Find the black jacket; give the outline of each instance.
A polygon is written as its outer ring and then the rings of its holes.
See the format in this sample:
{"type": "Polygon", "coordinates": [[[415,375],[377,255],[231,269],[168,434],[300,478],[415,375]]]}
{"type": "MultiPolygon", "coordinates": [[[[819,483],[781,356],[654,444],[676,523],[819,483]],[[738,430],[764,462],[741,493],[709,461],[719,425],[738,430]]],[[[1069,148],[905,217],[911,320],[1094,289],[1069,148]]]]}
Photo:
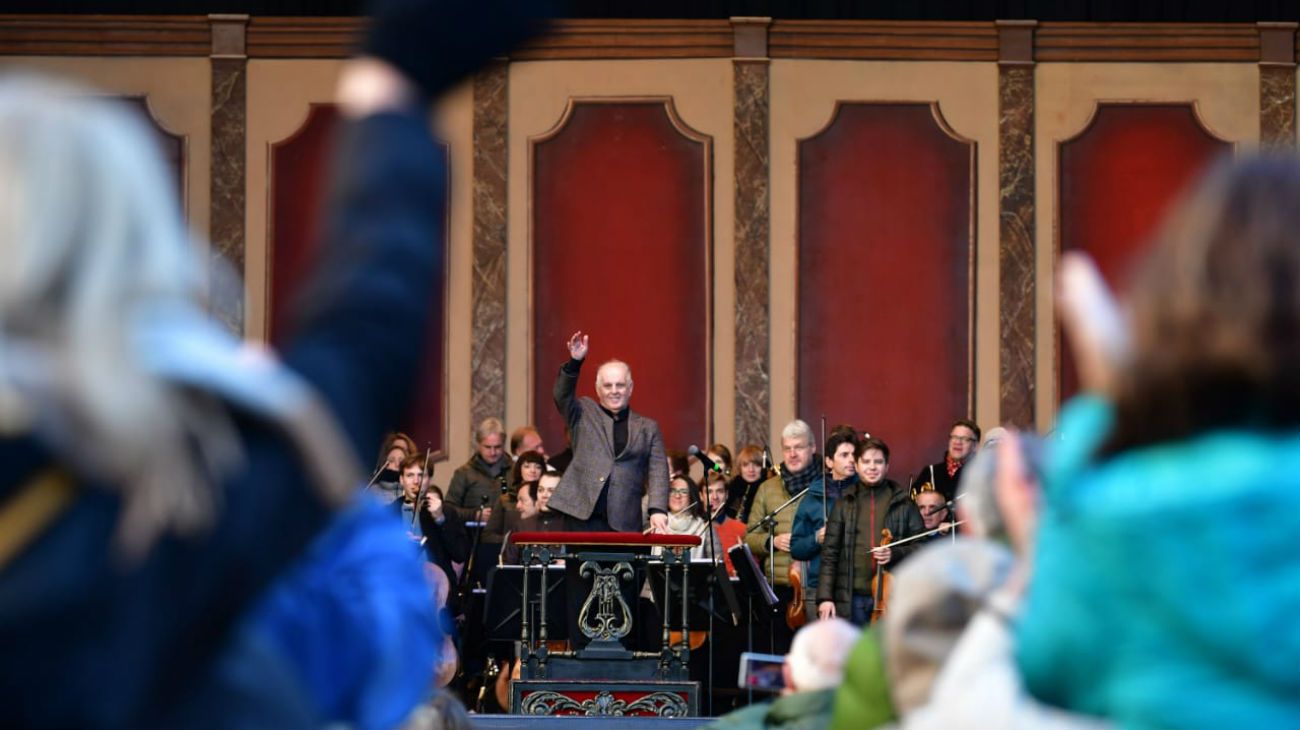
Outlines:
{"type": "MultiPolygon", "coordinates": [[[[865,595],[876,565],[869,555],[869,545],[879,545],[882,529],[890,529],[892,539],[898,540],[924,531],[924,523],[907,489],[889,479],[874,488],[859,483],[855,484],[837,500],[830,514],[821,555],[821,565],[817,591],[817,601],[835,600],[837,616],[850,616],[852,596],[855,592],[865,595]],[[876,490],[888,490],[889,496],[884,509],[876,508],[875,523],[872,523],[872,499],[868,498],[876,490]]],[[[891,568],[897,565],[917,547],[914,542],[891,549],[891,568]]]]}

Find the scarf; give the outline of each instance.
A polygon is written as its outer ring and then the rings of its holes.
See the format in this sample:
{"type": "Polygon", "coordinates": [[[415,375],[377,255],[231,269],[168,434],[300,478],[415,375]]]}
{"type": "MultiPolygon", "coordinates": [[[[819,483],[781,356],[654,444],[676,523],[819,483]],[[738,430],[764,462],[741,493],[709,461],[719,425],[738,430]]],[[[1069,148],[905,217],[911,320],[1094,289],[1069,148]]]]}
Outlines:
{"type": "Polygon", "coordinates": [[[955,460],[949,455],[945,453],[945,464],[948,476],[951,478],[955,478],[957,473],[963,465],[964,461],[959,461],[955,460]]]}
{"type": "Polygon", "coordinates": [[[792,473],[783,462],[780,466],[780,474],[789,495],[793,497],[809,487],[820,474],[820,470],[815,467],[817,459],[815,454],[807,466],[798,473],[792,473]]]}

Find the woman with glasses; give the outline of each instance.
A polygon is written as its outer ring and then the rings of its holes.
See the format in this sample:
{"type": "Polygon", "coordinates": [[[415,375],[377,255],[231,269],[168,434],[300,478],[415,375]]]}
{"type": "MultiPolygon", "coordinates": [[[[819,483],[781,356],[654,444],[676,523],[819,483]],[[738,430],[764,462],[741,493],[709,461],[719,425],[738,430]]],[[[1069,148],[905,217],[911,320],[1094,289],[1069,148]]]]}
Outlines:
{"type": "Polygon", "coordinates": [[[700,547],[691,549],[691,559],[710,558],[710,541],[715,555],[721,557],[721,547],[715,530],[711,529],[704,504],[699,497],[700,489],[694,480],[686,474],[679,473],[670,476],[668,534],[698,536],[703,541],[700,547]]]}

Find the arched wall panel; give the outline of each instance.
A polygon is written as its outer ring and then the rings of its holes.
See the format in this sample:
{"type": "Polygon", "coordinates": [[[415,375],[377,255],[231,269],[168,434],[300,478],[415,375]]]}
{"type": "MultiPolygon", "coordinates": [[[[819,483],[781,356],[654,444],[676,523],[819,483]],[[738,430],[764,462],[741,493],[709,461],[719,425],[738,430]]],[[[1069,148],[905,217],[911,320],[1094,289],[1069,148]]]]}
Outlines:
{"type": "Polygon", "coordinates": [[[634,376],[633,408],[658,420],[668,448],[684,449],[691,443],[702,444],[710,431],[711,287],[711,141],[682,124],[668,99],[595,99],[571,102],[556,128],[531,142],[531,252],[533,417],[551,451],[560,451],[564,442],[563,423],[553,404],[552,391],[558,366],[564,361],[567,336],[580,329],[590,334],[591,350],[578,387],[579,395],[593,396],[596,364],[615,357],[630,363],[634,376]]]}
{"type": "Polygon", "coordinates": [[[973,412],[973,308],[975,143],[955,137],[943,121],[936,105],[917,103],[841,103],[827,128],[798,144],[798,412],[808,420],[825,414],[829,425],[847,422],[885,439],[891,445],[894,476],[898,478],[939,456],[928,449],[952,420],[973,412]]]}
{"type": "MultiPolygon", "coordinates": [[[[1092,256],[1112,288],[1121,285],[1176,200],[1213,160],[1231,151],[1231,144],[1216,137],[1203,126],[1192,103],[1102,103],[1082,133],[1059,144],[1059,189],[1060,251],[1081,250],[1092,256]]],[[[1064,401],[1078,391],[1078,377],[1067,343],[1060,341],[1059,394],[1064,401]]]]}
{"type": "MultiPolygon", "coordinates": [[[[268,290],[270,342],[277,345],[289,336],[295,298],[321,255],[319,234],[326,212],[322,208],[329,184],[332,141],[342,121],[333,104],[312,104],[303,125],[285,140],[272,144],[269,153],[269,265],[268,290]]],[[[447,235],[429,245],[442,247],[441,265],[427,288],[432,311],[418,386],[411,394],[410,409],[398,427],[423,446],[428,445],[434,453],[434,459],[446,454],[446,348],[447,235]]],[[[447,147],[443,144],[444,169],[448,168],[447,147]]]]}

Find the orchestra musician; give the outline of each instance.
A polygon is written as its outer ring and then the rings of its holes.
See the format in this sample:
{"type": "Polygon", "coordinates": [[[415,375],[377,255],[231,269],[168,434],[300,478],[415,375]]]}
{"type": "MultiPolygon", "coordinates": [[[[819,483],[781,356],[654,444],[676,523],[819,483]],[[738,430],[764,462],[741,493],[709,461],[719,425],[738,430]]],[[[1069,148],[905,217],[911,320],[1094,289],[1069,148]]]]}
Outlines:
{"type": "Polygon", "coordinates": [[[496,498],[501,492],[502,484],[507,481],[507,473],[511,465],[504,452],[505,433],[503,423],[498,418],[488,417],[479,424],[474,434],[475,452],[465,464],[455,470],[447,491],[447,503],[465,521],[487,522],[491,517],[496,498]]]}
{"type": "MultiPolygon", "coordinates": [[[[811,429],[806,422],[797,419],[787,424],[782,432],[782,446],[783,460],[778,474],[762,483],[754,499],[748,521],[746,543],[762,567],[769,573],[768,578],[778,598],[779,615],[783,616],[793,596],[793,591],[788,577],[791,560],[790,550],[793,524],[797,503],[790,504],[773,518],[775,524],[769,540],[769,531],[762,526],[764,518],[787,502],[820,482],[821,471],[815,459],[816,443],[811,429]]],[[[788,648],[792,633],[784,620],[774,619],[771,653],[784,653],[788,648]]]]}
{"type": "Polygon", "coordinates": [[[913,493],[922,492],[924,484],[929,484],[943,495],[945,501],[951,502],[955,498],[961,470],[977,449],[981,434],[980,428],[974,421],[963,418],[956,420],[951,424],[944,459],[923,469],[913,480],[911,487],[913,493]]]}
{"type": "Polygon", "coordinates": [[[823,478],[817,482],[797,508],[792,529],[791,554],[798,564],[805,590],[806,615],[810,617],[817,614],[816,589],[819,580],[821,547],[824,540],[826,520],[831,509],[844,491],[857,482],[856,459],[857,432],[850,426],[842,425],[834,427],[826,441],[823,478]],[[826,483],[827,475],[831,480],[826,483]]]}
{"type": "Polygon", "coordinates": [[[840,616],[860,626],[870,621],[874,600],[870,586],[878,565],[886,568],[900,561],[917,547],[915,542],[895,547],[879,547],[883,529],[888,528],[895,540],[921,533],[924,528],[920,515],[907,489],[887,477],[889,462],[889,447],[880,439],[869,437],[858,442],[855,453],[859,481],[847,490],[831,511],[823,543],[817,597],[819,618],[840,616]]]}

